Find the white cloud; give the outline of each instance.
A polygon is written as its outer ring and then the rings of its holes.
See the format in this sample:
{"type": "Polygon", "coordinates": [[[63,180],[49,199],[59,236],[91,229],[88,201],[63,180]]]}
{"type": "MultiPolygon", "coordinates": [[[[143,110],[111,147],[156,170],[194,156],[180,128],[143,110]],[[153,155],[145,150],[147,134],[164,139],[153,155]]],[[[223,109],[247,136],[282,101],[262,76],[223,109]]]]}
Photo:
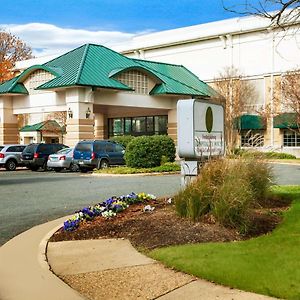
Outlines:
{"type": "Polygon", "coordinates": [[[136,34],[116,31],[93,31],[82,29],[62,28],[51,24],[41,23],[30,23],[26,24],[0,24],[0,28],[2,28],[17,36],[33,48],[33,54],[36,56],[41,56],[59,54],[63,53],[86,43],[90,43],[101,44],[109,47],[126,42],[129,42],[136,34]]]}

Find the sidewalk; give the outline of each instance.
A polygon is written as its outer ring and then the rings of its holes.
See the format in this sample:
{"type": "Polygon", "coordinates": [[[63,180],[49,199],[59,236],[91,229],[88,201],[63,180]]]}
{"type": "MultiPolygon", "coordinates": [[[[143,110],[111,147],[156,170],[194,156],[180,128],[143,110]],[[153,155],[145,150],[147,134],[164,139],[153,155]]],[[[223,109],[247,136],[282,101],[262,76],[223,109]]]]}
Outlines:
{"type": "Polygon", "coordinates": [[[201,299],[210,300],[215,299],[230,300],[265,300],[273,298],[232,289],[214,284],[183,273],[168,269],[157,262],[139,253],[133,248],[128,240],[118,239],[58,242],[56,243],[47,243],[49,238],[67,217],[34,227],[11,240],[0,248],[0,300],[53,300],[112,299],[158,299],[163,300],[190,299],[201,299]],[[49,270],[49,266],[45,256],[46,250],[49,263],[53,271],[70,285],[72,289],[49,270]]]}

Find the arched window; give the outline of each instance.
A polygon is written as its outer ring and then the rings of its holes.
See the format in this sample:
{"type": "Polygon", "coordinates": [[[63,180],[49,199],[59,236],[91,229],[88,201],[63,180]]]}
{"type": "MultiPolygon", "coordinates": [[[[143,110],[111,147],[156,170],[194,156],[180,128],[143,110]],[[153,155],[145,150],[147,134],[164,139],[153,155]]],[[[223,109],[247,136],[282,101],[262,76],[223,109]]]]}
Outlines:
{"type": "Polygon", "coordinates": [[[131,71],[124,72],[118,75],[116,79],[126,85],[134,89],[135,90],[130,93],[143,94],[149,94],[149,85],[148,76],[145,74],[137,70],[129,70],[131,71]]]}
{"type": "Polygon", "coordinates": [[[55,76],[49,72],[41,69],[33,72],[28,76],[24,82],[24,85],[30,94],[35,94],[41,92],[37,90],[34,89],[41,85],[55,78],[55,76]]]}

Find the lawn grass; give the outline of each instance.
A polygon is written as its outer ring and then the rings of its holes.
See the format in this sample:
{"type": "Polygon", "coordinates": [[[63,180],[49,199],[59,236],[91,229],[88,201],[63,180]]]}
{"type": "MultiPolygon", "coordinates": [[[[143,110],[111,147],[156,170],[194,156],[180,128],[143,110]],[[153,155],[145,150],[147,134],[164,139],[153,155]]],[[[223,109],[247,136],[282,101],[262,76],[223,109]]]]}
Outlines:
{"type": "Polygon", "coordinates": [[[151,168],[135,168],[124,166],[107,168],[107,169],[94,170],[94,173],[111,174],[132,174],[151,173],[170,173],[176,172],[176,173],[180,171],[180,166],[178,163],[174,162],[175,163],[169,163],[169,162],[160,166],[151,168]]]}
{"type": "Polygon", "coordinates": [[[168,247],[154,250],[148,254],[153,258],[161,261],[168,266],[204,279],[235,288],[267,295],[280,298],[293,299],[300,299],[300,186],[273,187],[274,193],[285,195],[292,197],[293,201],[291,208],[284,215],[284,221],[278,228],[271,233],[263,236],[246,241],[239,242],[198,244],[168,247]]]}

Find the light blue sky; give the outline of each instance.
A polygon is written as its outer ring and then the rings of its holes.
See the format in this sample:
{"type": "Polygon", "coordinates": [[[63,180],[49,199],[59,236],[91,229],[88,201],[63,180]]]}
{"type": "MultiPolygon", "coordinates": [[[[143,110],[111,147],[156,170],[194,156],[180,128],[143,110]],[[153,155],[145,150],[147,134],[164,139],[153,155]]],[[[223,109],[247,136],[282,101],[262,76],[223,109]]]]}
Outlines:
{"type": "Polygon", "coordinates": [[[10,1],[1,1],[1,10],[0,15],[1,23],[9,23],[22,24],[35,22],[54,24],[61,27],[86,29],[93,30],[114,30],[130,32],[144,31],[149,29],[154,30],[162,30],[198,24],[233,17],[233,14],[224,11],[221,0],[154,0],[150,1],[124,0],[29,0],[12,0],[10,1]]]}
{"type": "MultiPolygon", "coordinates": [[[[1,0],[0,27],[5,29],[18,36],[32,47],[36,56],[58,53],[66,51],[88,42],[92,42],[109,46],[126,42],[137,34],[170,29],[210,22],[239,16],[225,11],[221,0],[108,0],[1,0]]],[[[244,0],[223,0],[228,4],[237,3],[244,0]]]]}

